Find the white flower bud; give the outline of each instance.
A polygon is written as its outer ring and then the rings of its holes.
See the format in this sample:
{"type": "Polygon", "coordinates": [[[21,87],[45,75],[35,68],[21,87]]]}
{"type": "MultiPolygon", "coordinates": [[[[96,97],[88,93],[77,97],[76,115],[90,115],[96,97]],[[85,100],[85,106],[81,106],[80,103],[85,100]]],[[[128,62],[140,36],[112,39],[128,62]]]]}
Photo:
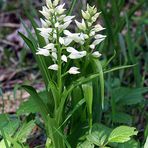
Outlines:
{"type": "Polygon", "coordinates": [[[61,61],[67,62],[67,58],[66,55],[62,55],[61,59],[63,60],[61,61]]]}
{"type": "Polygon", "coordinates": [[[104,30],[106,28],[103,28],[100,24],[96,24],[98,25],[95,25],[94,30],[96,32],[98,32],[104,30]]]}
{"type": "Polygon", "coordinates": [[[96,51],[92,53],[92,56],[96,58],[98,58],[102,55],[97,51],[96,51]]]}
{"type": "Polygon", "coordinates": [[[68,57],[71,59],[75,59],[84,58],[82,57],[86,56],[86,51],[82,51],[80,52],[72,52],[68,57]]]}
{"type": "Polygon", "coordinates": [[[79,52],[77,50],[72,47],[69,47],[65,50],[68,50],[66,51],[70,53],[79,52]]]}
{"type": "Polygon", "coordinates": [[[58,69],[58,65],[56,64],[54,64],[50,66],[47,68],[53,70],[57,71],[58,69]]]}
{"type": "Polygon", "coordinates": [[[60,22],[56,22],[55,24],[55,28],[58,28],[60,24],[58,23],[60,22]]]}
{"type": "Polygon", "coordinates": [[[97,45],[101,43],[104,39],[105,38],[103,38],[95,40],[92,44],[96,46],[97,45]]]}
{"type": "Polygon", "coordinates": [[[48,49],[40,48],[37,49],[39,50],[35,53],[38,55],[49,56],[50,54],[48,49]]]}
{"type": "Polygon", "coordinates": [[[89,35],[92,36],[96,35],[95,34],[95,31],[91,31],[89,35]]]}
{"type": "Polygon", "coordinates": [[[76,20],[75,19],[76,24],[80,30],[84,30],[85,32],[86,28],[86,25],[84,19],[82,19],[82,23],[81,23],[76,20]]]}
{"type": "Polygon", "coordinates": [[[85,13],[83,10],[81,11],[82,13],[83,18],[87,20],[90,19],[91,16],[90,15],[87,10],[85,13]]]}
{"type": "Polygon", "coordinates": [[[93,45],[90,45],[91,50],[92,49],[95,49],[95,45],[91,44],[93,45]]]}
{"type": "Polygon", "coordinates": [[[49,9],[45,6],[43,6],[42,9],[42,11],[38,11],[47,19],[51,18],[50,17],[50,13],[49,9]]]}
{"type": "Polygon", "coordinates": [[[68,72],[70,74],[79,74],[81,72],[77,71],[80,69],[76,67],[71,67],[68,72]]]}
{"type": "Polygon", "coordinates": [[[53,49],[54,48],[54,44],[52,43],[50,43],[48,44],[42,48],[46,49],[53,49]]]}
{"type": "Polygon", "coordinates": [[[54,6],[57,6],[59,2],[59,0],[54,0],[53,3],[54,6]]]}
{"type": "Polygon", "coordinates": [[[100,14],[101,13],[97,13],[91,18],[93,22],[97,22],[96,21],[98,18],[100,14]]]}
{"type": "Polygon", "coordinates": [[[56,52],[52,52],[51,55],[54,61],[57,60],[57,53],[56,52]]]}
{"type": "Polygon", "coordinates": [[[43,28],[47,28],[48,26],[47,22],[45,20],[41,19],[40,20],[43,28]]]}
{"type": "Polygon", "coordinates": [[[95,39],[105,39],[106,37],[106,35],[97,34],[95,37],[95,39]]]}
{"type": "Polygon", "coordinates": [[[47,4],[48,8],[51,8],[52,7],[52,3],[51,0],[46,0],[46,6],[47,4]]]}
{"type": "Polygon", "coordinates": [[[60,44],[63,45],[64,45],[64,40],[61,36],[59,39],[60,44]]]}

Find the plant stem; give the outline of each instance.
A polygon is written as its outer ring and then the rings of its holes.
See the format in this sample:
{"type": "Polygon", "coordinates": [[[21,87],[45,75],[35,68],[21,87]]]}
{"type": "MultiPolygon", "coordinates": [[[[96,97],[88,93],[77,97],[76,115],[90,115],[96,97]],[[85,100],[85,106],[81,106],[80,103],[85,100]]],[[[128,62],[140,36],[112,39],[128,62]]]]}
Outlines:
{"type": "Polygon", "coordinates": [[[56,29],[57,33],[57,45],[58,59],[58,82],[56,83],[58,83],[59,97],[59,103],[60,101],[61,96],[60,98],[61,95],[62,89],[62,78],[61,74],[62,76],[61,71],[62,62],[61,59],[61,50],[59,42],[59,33],[58,28],[56,29]]]}

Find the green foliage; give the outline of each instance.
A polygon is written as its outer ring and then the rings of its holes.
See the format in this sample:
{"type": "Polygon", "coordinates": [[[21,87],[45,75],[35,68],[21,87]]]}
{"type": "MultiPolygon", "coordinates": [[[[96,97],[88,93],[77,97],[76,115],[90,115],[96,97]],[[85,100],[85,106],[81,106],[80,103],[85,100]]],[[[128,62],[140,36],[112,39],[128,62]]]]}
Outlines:
{"type": "Polygon", "coordinates": [[[136,130],[137,129],[130,127],[125,126],[121,126],[116,128],[110,133],[108,141],[110,142],[123,143],[129,141],[131,136],[136,135],[137,135],[138,132],[134,130],[136,130]]]}
{"type": "MultiPolygon", "coordinates": [[[[87,59],[71,62],[68,65],[65,69],[61,69],[64,71],[74,63],[84,69],[80,77],[74,76],[75,77],[70,76],[66,73],[61,76],[61,71],[57,74],[48,70],[48,66],[51,64],[51,60],[46,57],[36,55],[38,47],[43,47],[46,45],[45,41],[37,29],[39,27],[32,16],[27,13],[27,15],[33,27],[35,34],[30,31],[21,18],[21,21],[28,34],[28,36],[19,33],[32,52],[35,58],[45,84],[45,90],[42,92],[37,92],[33,87],[24,85],[23,87],[30,95],[29,100],[23,102],[17,112],[17,116],[23,115],[27,116],[31,114],[35,115],[40,114],[42,119],[37,116],[41,122],[47,138],[45,146],[47,148],[69,148],[73,147],[82,148],[93,148],[97,147],[104,148],[110,147],[119,148],[140,148],[141,144],[133,139],[132,137],[137,135],[136,128],[128,126],[135,126],[133,113],[135,110],[143,110],[145,105],[145,100],[143,94],[148,92],[148,88],[143,86],[145,78],[146,77],[141,75],[141,63],[139,62],[140,56],[134,56],[144,51],[140,46],[137,38],[138,30],[133,35],[130,29],[133,18],[133,14],[144,4],[144,0],[140,0],[138,3],[125,13],[123,11],[125,4],[124,0],[119,1],[115,0],[110,1],[104,0],[96,0],[99,10],[101,10],[106,29],[107,38],[104,44],[95,47],[104,54],[103,59],[93,59],[90,55],[87,59]],[[127,29],[127,33],[123,34],[124,29],[127,29]],[[116,21],[111,20],[112,17],[116,21]],[[120,124],[125,124],[121,126],[120,124]]],[[[11,146],[18,148],[25,148],[26,139],[35,125],[34,120],[22,122],[17,119],[12,119],[4,114],[0,116],[0,127],[2,139],[0,143],[0,147],[11,146]]],[[[72,0],[70,10],[66,13],[71,14],[77,1],[72,0]]],[[[144,66],[144,73],[147,73],[147,61],[144,66]]],[[[147,148],[148,140],[142,142],[145,143],[144,148],[147,148]]],[[[146,126],[145,135],[145,140],[148,135],[147,128],[146,126]]],[[[147,35],[145,32],[144,36],[147,44],[147,35]]],[[[147,60],[147,54],[144,54],[145,56],[144,60],[147,60]]],[[[141,20],[143,24],[146,21],[141,20]]],[[[90,1],[92,4],[94,1],[90,1]]]]}

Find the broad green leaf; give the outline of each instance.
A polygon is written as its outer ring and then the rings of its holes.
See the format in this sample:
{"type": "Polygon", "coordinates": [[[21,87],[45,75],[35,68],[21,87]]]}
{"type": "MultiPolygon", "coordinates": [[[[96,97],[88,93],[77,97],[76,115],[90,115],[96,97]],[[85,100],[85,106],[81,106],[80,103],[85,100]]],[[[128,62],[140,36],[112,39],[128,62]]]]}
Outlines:
{"type": "Polygon", "coordinates": [[[33,87],[25,85],[21,86],[29,93],[34,102],[35,103],[36,103],[37,108],[38,106],[39,111],[42,116],[42,117],[46,124],[48,112],[48,110],[46,105],[36,91],[33,87]]]}
{"type": "Polygon", "coordinates": [[[120,144],[118,144],[117,148],[140,148],[139,143],[132,139],[127,142],[120,144]]]}
{"type": "Polygon", "coordinates": [[[26,114],[35,113],[39,112],[38,107],[37,105],[36,107],[36,104],[33,99],[30,99],[24,102],[22,102],[17,111],[17,115],[21,115],[26,114]]]}
{"type": "Polygon", "coordinates": [[[17,140],[18,141],[23,143],[26,142],[26,138],[27,139],[29,134],[30,134],[32,130],[35,126],[35,124],[33,120],[27,123],[23,123],[21,127],[17,132],[15,136],[15,137],[17,140]]]}
{"type": "Polygon", "coordinates": [[[86,140],[87,141],[82,142],[84,143],[79,143],[77,147],[75,148],[94,148],[95,147],[94,144],[93,144],[90,142],[86,140]]]}
{"type": "Polygon", "coordinates": [[[122,123],[131,125],[132,121],[132,116],[131,116],[128,114],[121,112],[115,112],[113,119],[112,117],[113,122],[118,123],[122,123]]]}
{"type": "Polygon", "coordinates": [[[91,129],[92,125],[92,110],[93,96],[93,90],[92,83],[85,83],[87,84],[83,84],[82,87],[84,94],[84,98],[86,102],[87,108],[89,119],[89,125],[91,129]]]}
{"type": "MultiPolygon", "coordinates": [[[[6,134],[13,135],[16,131],[20,124],[20,122],[17,118],[9,116],[10,115],[5,114],[1,114],[0,117],[0,130],[3,130],[6,134]]],[[[0,134],[1,136],[1,132],[0,134]]]]}
{"type": "MultiPolygon", "coordinates": [[[[21,115],[26,114],[35,113],[39,112],[39,108],[36,104],[36,103],[32,97],[30,96],[27,101],[21,103],[21,104],[17,110],[17,115],[21,115]]],[[[49,103],[49,101],[47,97],[47,92],[45,91],[42,91],[38,92],[38,94],[44,103],[47,104],[49,103]]]]}
{"type": "Polygon", "coordinates": [[[92,128],[91,134],[90,132],[88,136],[87,135],[87,140],[92,143],[98,146],[103,146],[107,141],[108,137],[112,130],[109,128],[101,124],[94,124],[92,128]]]}
{"type": "Polygon", "coordinates": [[[126,142],[130,140],[131,136],[137,135],[137,133],[138,133],[134,127],[122,126],[118,126],[120,127],[115,128],[111,133],[109,136],[108,142],[122,143],[126,142]]]}
{"type": "Polygon", "coordinates": [[[125,105],[131,105],[136,104],[144,100],[143,95],[141,94],[148,92],[148,88],[131,88],[119,87],[121,88],[117,88],[113,90],[113,96],[115,100],[116,103],[119,103],[125,105]]]}

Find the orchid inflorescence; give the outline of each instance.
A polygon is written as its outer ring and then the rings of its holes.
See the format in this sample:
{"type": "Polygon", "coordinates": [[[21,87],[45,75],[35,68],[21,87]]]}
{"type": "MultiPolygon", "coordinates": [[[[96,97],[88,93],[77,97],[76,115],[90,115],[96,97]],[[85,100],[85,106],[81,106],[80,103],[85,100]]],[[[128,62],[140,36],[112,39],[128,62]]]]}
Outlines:
{"type": "MultiPolygon", "coordinates": [[[[60,4],[59,6],[59,0],[54,0],[53,2],[50,0],[46,0],[46,6],[43,6],[42,11],[39,12],[46,18],[41,19],[41,21],[42,27],[37,29],[40,31],[40,35],[45,39],[47,45],[41,48],[38,48],[38,50],[36,54],[45,56],[49,56],[52,58],[53,64],[48,67],[48,69],[55,70],[55,71],[61,69],[62,64],[67,62],[70,59],[74,60],[75,59],[79,59],[84,57],[88,55],[90,55],[93,57],[98,58],[102,55],[98,52],[100,51],[95,51],[95,47],[99,44],[104,40],[106,36],[105,35],[97,34],[99,32],[103,30],[104,29],[100,24],[94,25],[96,21],[100,14],[95,7],[96,6],[90,7],[92,6],[87,5],[87,10],[85,11],[82,10],[82,14],[83,18],[81,23],[76,20],[75,21],[76,24],[78,28],[78,32],[77,33],[73,33],[71,32],[67,29],[72,22],[72,19],[76,18],[74,17],[76,16],[70,16],[66,15],[64,7],[65,4],[60,4]],[[76,44],[78,49],[74,49],[74,44],[76,44]]],[[[72,74],[79,74],[79,68],[75,67],[71,67],[67,72],[67,73],[72,74]]]]}

